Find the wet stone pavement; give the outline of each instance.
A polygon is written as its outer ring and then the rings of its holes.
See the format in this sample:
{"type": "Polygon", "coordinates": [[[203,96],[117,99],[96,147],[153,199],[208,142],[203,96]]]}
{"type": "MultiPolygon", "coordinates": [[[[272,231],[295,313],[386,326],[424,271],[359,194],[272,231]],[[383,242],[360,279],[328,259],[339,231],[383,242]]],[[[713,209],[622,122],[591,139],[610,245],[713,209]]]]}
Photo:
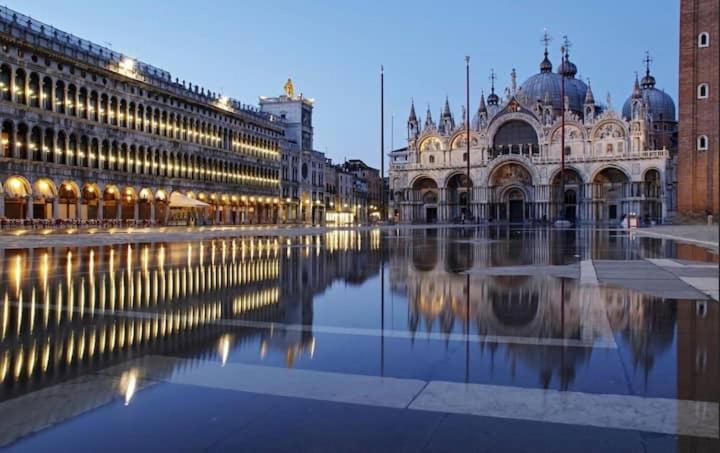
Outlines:
{"type": "Polygon", "coordinates": [[[286,236],[266,235],[187,241],[101,245],[13,247],[0,249],[0,447],[12,451],[455,451],[720,451],[719,416],[720,386],[717,252],[693,245],[610,230],[511,229],[487,228],[348,230],[286,236]]]}

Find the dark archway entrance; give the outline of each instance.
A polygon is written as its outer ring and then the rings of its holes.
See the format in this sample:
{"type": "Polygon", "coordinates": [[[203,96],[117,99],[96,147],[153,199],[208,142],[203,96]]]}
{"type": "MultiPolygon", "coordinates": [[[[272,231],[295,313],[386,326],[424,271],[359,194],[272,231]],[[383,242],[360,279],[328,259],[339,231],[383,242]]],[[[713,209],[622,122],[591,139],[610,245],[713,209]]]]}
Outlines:
{"type": "Polygon", "coordinates": [[[524,194],[518,189],[512,189],[508,194],[508,218],[509,222],[514,223],[522,223],[524,220],[524,194]]]}

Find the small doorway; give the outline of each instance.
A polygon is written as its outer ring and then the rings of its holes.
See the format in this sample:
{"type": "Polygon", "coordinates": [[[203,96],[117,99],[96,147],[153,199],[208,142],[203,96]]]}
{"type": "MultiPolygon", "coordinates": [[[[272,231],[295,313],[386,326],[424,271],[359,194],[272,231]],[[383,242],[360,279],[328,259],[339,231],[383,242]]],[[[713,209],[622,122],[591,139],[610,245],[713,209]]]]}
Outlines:
{"type": "Polygon", "coordinates": [[[523,217],[523,206],[524,204],[522,200],[510,200],[509,205],[509,222],[516,223],[523,222],[524,218],[523,217]]]}
{"type": "Polygon", "coordinates": [[[617,220],[617,205],[616,205],[612,204],[614,205],[609,205],[609,213],[608,218],[611,220],[617,220]]]}
{"type": "Polygon", "coordinates": [[[524,194],[519,190],[516,189],[511,191],[508,195],[508,218],[509,222],[514,223],[522,223],[524,220],[524,194]]]}
{"type": "Polygon", "coordinates": [[[564,204],[565,208],[564,217],[567,220],[571,222],[576,222],[576,214],[577,198],[575,190],[566,190],[564,198],[564,204]]]}
{"type": "Polygon", "coordinates": [[[429,223],[436,223],[437,221],[437,208],[435,207],[427,207],[426,210],[426,222],[429,223]]]}

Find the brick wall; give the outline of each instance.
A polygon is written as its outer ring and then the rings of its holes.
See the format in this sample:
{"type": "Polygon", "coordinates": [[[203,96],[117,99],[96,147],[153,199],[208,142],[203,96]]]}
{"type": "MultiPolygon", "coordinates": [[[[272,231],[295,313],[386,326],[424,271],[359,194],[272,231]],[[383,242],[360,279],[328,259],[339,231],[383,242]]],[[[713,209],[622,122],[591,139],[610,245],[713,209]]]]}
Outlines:
{"type": "Polygon", "coordinates": [[[706,209],[710,209],[715,216],[720,214],[719,154],[720,150],[720,0],[681,0],[680,23],[679,100],[679,116],[678,209],[680,213],[688,215],[704,214],[706,209]],[[709,99],[697,99],[697,88],[700,83],[709,83],[709,99]],[[699,135],[706,135],[709,139],[709,147],[707,151],[697,151],[696,141],[699,135]],[[698,36],[702,31],[710,34],[710,46],[703,48],[698,47],[698,36]]]}

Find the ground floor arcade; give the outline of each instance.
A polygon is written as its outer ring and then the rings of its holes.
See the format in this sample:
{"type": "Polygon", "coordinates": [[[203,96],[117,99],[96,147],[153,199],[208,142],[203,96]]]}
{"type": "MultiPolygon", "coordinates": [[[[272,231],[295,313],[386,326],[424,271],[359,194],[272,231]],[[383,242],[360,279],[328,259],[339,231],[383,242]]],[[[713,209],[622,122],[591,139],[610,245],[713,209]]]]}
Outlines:
{"type": "Polygon", "coordinates": [[[59,223],[70,221],[78,224],[93,223],[109,220],[151,225],[217,224],[265,224],[286,223],[290,215],[290,208],[274,197],[215,192],[197,190],[134,186],[110,183],[100,183],[68,179],[60,180],[44,177],[30,179],[20,175],[10,175],[1,179],[0,218],[10,220],[47,220],[59,223]],[[176,207],[171,200],[176,192],[189,199],[201,201],[198,208],[176,207]]]}
{"type": "Polygon", "coordinates": [[[411,186],[403,191],[395,189],[391,215],[400,223],[447,223],[462,220],[518,223],[549,222],[562,218],[578,223],[591,223],[610,224],[620,222],[623,217],[632,214],[638,215],[643,221],[660,223],[667,217],[667,207],[660,171],[648,168],[639,178],[633,178],[618,168],[609,166],[600,170],[588,177],[584,177],[575,169],[566,169],[562,176],[559,171],[545,181],[533,182],[539,178],[526,168],[516,163],[510,163],[492,173],[485,183],[476,185],[463,174],[455,174],[439,184],[436,178],[422,175],[414,179],[411,186]]]}

